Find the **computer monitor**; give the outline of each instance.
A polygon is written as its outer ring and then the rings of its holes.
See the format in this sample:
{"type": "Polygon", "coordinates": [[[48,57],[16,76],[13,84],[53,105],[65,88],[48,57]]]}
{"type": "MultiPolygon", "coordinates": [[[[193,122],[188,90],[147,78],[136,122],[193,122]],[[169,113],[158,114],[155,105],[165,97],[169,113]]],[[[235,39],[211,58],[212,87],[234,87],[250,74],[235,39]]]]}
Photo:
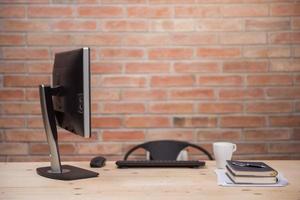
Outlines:
{"type": "Polygon", "coordinates": [[[58,142],[57,129],[57,125],[73,133],[81,136],[87,138],[91,137],[90,85],[90,50],[87,46],[83,48],[74,50],[55,54],[55,59],[52,77],[53,79],[52,86],[39,85],[39,88],[42,113],[43,120],[50,152],[50,157],[51,167],[45,167],[37,168],[37,173],[40,175],[48,178],[64,180],[73,180],[98,176],[98,173],[72,166],[68,165],[61,165],[58,142]]]}

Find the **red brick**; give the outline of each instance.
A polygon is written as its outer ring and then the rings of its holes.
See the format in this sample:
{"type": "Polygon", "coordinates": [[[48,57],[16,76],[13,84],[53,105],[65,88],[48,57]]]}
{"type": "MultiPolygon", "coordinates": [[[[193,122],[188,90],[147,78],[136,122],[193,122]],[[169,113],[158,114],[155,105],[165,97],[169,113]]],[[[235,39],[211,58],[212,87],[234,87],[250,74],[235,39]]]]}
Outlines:
{"type": "Polygon", "coordinates": [[[46,46],[44,45],[51,46],[55,46],[60,45],[58,46],[70,45],[72,44],[72,40],[71,35],[61,34],[56,34],[50,33],[52,34],[47,34],[43,33],[45,34],[27,34],[27,44],[34,46],[46,46]]]}
{"type": "Polygon", "coordinates": [[[94,101],[101,100],[119,100],[120,98],[119,91],[117,90],[108,89],[98,88],[92,88],[91,97],[92,95],[92,100],[96,100],[94,101]]]}
{"type": "Polygon", "coordinates": [[[126,63],[125,66],[125,72],[128,73],[166,73],[170,71],[170,65],[169,63],[159,62],[136,62],[132,63],[126,63]]]}
{"type": "Polygon", "coordinates": [[[248,47],[244,49],[243,53],[245,57],[252,58],[275,58],[290,57],[291,53],[291,51],[289,47],[248,47]]]}
{"type": "Polygon", "coordinates": [[[249,73],[264,72],[268,71],[268,62],[264,61],[227,61],[229,62],[224,62],[223,67],[223,71],[226,72],[245,72],[249,73]]]}
{"type": "Polygon", "coordinates": [[[142,103],[107,103],[103,104],[103,113],[110,113],[123,114],[140,113],[144,113],[145,111],[145,105],[142,103]]]}
{"type": "Polygon", "coordinates": [[[223,127],[229,127],[236,128],[241,127],[239,128],[256,127],[263,127],[266,125],[266,121],[264,117],[258,116],[223,116],[225,117],[221,117],[220,126],[223,127]]]}
{"type": "Polygon", "coordinates": [[[120,17],[124,15],[124,11],[123,11],[122,7],[110,6],[81,6],[83,7],[78,7],[78,12],[79,16],[84,17],[94,17],[107,18],[116,17],[120,17]]]}
{"type": "Polygon", "coordinates": [[[264,97],[264,92],[262,89],[256,88],[247,89],[220,89],[219,94],[220,99],[235,100],[244,100],[249,99],[247,100],[253,99],[251,100],[258,99],[263,99],[264,97]]]}
{"type": "Polygon", "coordinates": [[[299,30],[300,28],[300,18],[292,18],[292,26],[291,24],[292,28],[292,29],[296,29],[299,30]]]}
{"type": "Polygon", "coordinates": [[[25,120],[22,118],[17,118],[15,117],[11,118],[5,117],[1,117],[0,120],[0,127],[5,128],[17,128],[24,127],[25,123],[25,120]]]}
{"type": "Polygon", "coordinates": [[[241,56],[241,52],[240,48],[236,48],[222,47],[223,48],[217,47],[214,48],[212,47],[208,48],[198,48],[197,51],[197,56],[201,58],[236,58],[241,56]]]}
{"type": "Polygon", "coordinates": [[[157,48],[153,49],[149,49],[148,52],[149,59],[177,59],[175,60],[183,59],[187,59],[192,58],[193,54],[193,49],[189,48],[157,48]]]}
{"type": "Polygon", "coordinates": [[[156,87],[168,87],[185,86],[193,86],[195,81],[193,76],[191,75],[173,75],[171,76],[153,76],[151,79],[151,86],[156,87]]]}
{"type": "Polygon", "coordinates": [[[152,4],[168,4],[173,3],[178,4],[176,3],[180,4],[178,3],[182,4],[186,4],[195,3],[195,0],[149,0],[149,3],[152,4]]]}
{"type": "Polygon", "coordinates": [[[127,14],[129,18],[133,18],[131,17],[138,18],[165,18],[172,17],[172,9],[169,7],[144,7],[138,6],[140,7],[128,7],[127,10],[127,14]]]}
{"type": "Polygon", "coordinates": [[[79,144],[78,145],[78,153],[81,154],[85,154],[90,155],[92,154],[97,155],[101,152],[102,155],[110,155],[121,154],[122,150],[122,148],[121,144],[113,143],[103,143],[99,144],[95,143],[81,143],[79,144]]]}
{"type": "Polygon", "coordinates": [[[7,6],[1,5],[0,10],[0,17],[3,18],[9,18],[16,17],[20,18],[25,17],[25,7],[23,6],[13,6],[9,5],[7,6]]]}
{"type": "Polygon", "coordinates": [[[170,44],[170,38],[167,34],[163,33],[154,33],[156,34],[150,33],[141,33],[137,34],[131,33],[132,34],[124,35],[123,38],[123,44],[127,46],[157,46],[166,45],[170,44]]]}
{"type": "Polygon", "coordinates": [[[239,153],[240,154],[252,154],[250,155],[256,154],[260,154],[265,153],[263,154],[267,153],[267,146],[266,144],[256,143],[239,143],[241,144],[237,144],[237,150],[239,153]]]}
{"type": "Polygon", "coordinates": [[[7,104],[3,104],[3,113],[6,114],[40,114],[41,112],[40,107],[40,103],[5,103],[7,104]]]}
{"type": "Polygon", "coordinates": [[[258,4],[256,5],[225,5],[222,9],[222,15],[226,17],[249,17],[268,16],[268,5],[262,4],[258,4]]]}
{"type": "Polygon", "coordinates": [[[122,65],[121,63],[105,62],[96,62],[91,64],[91,71],[95,74],[108,74],[121,73],[122,69],[122,65]]]}
{"type": "Polygon", "coordinates": [[[0,100],[3,101],[20,100],[24,100],[25,94],[24,96],[24,91],[21,89],[1,89],[0,92],[0,100]]]}
{"type": "Polygon", "coordinates": [[[108,31],[112,32],[117,31],[115,32],[133,31],[131,32],[144,31],[148,31],[149,29],[149,25],[147,21],[135,20],[110,20],[103,22],[103,23],[102,27],[104,31],[108,31]]]}
{"type": "Polygon", "coordinates": [[[258,32],[236,32],[234,33],[225,33],[220,35],[220,43],[223,44],[265,44],[267,41],[266,33],[258,32]]]}
{"type": "Polygon", "coordinates": [[[269,43],[272,44],[299,44],[300,42],[300,33],[298,32],[271,32],[273,33],[269,33],[269,43]]]}
{"type": "Polygon", "coordinates": [[[126,141],[124,142],[133,141],[141,141],[145,139],[145,136],[143,131],[133,131],[127,130],[129,131],[109,130],[105,130],[107,131],[103,131],[102,136],[103,141],[126,141]]]}
{"type": "Polygon", "coordinates": [[[169,97],[170,99],[181,100],[190,100],[207,99],[214,99],[215,97],[214,91],[211,89],[174,89],[170,91],[170,95],[169,97]]]}
{"type": "Polygon", "coordinates": [[[101,105],[96,102],[92,102],[91,105],[91,112],[97,114],[101,113],[101,106],[100,108],[101,105]]]}
{"type": "Polygon", "coordinates": [[[300,152],[300,144],[298,143],[273,143],[275,144],[270,144],[269,148],[269,152],[272,153],[290,153],[294,154],[300,152]]]}
{"type": "Polygon", "coordinates": [[[29,117],[31,118],[27,118],[27,127],[30,128],[44,128],[44,126],[43,122],[42,117],[29,117]]]}
{"type": "Polygon", "coordinates": [[[278,99],[296,99],[300,98],[300,88],[268,88],[266,92],[268,97],[278,99]]]}
{"type": "Polygon", "coordinates": [[[202,130],[197,132],[197,140],[200,141],[224,141],[229,140],[227,141],[239,140],[241,139],[241,135],[240,131],[232,130],[210,130],[206,131],[202,130]]]}
{"type": "Polygon", "coordinates": [[[96,45],[107,46],[120,45],[122,40],[122,37],[117,35],[107,34],[100,34],[96,33],[98,34],[88,35],[87,34],[81,35],[77,35],[73,36],[74,40],[74,44],[79,45],[96,45]]]}
{"type": "Polygon", "coordinates": [[[149,105],[149,112],[152,113],[188,113],[193,113],[194,109],[193,110],[194,105],[191,103],[153,103],[149,105]]]}
{"type": "Polygon", "coordinates": [[[200,75],[202,76],[198,76],[197,80],[197,84],[201,86],[239,86],[243,84],[243,78],[240,76],[228,76],[220,75],[204,76],[200,75]]]}
{"type": "Polygon", "coordinates": [[[28,100],[39,100],[40,96],[39,98],[39,93],[38,88],[33,88],[35,89],[26,89],[25,92],[25,99],[28,100]]]}
{"type": "Polygon", "coordinates": [[[270,116],[270,125],[276,127],[299,127],[300,121],[300,116],[270,116]]]}
{"type": "Polygon", "coordinates": [[[283,102],[256,102],[254,103],[248,103],[246,107],[246,111],[249,113],[277,113],[292,112],[292,110],[293,108],[291,103],[283,102]]]}
{"type": "Polygon", "coordinates": [[[220,16],[220,10],[219,6],[182,6],[178,7],[175,7],[175,15],[177,18],[180,17],[185,17],[189,18],[194,17],[216,17],[220,16]]]}
{"type": "Polygon", "coordinates": [[[300,85],[300,75],[296,75],[295,78],[295,83],[296,85],[300,85]]]}
{"type": "Polygon", "coordinates": [[[95,128],[117,128],[121,126],[122,122],[120,118],[118,117],[93,117],[92,120],[92,127],[95,128]]]}
{"type": "Polygon", "coordinates": [[[11,31],[27,31],[32,32],[41,31],[45,31],[49,30],[49,25],[46,23],[40,20],[29,20],[20,19],[16,20],[3,20],[1,23],[2,29],[0,26],[0,30],[11,31]]]}
{"type": "Polygon", "coordinates": [[[5,62],[0,62],[0,73],[6,74],[7,73],[11,74],[12,73],[23,73],[27,72],[27,70],[24,65],[24,62],[17,62],[7,61],[5,62]]]}
{"type": "Polygon", "coordinates": [[[190,32],[195,30],[195,28],[194,24],[192,20],[189,21],[180,19],[174,19],[170,20],[153,20],[150,27],[151,31],[158,32],[190,32]]]}
{"type": "Polygon", "coordinates": [[[52,23],[51,24],[51,29],[55,31],[90,31],[94,31],[97,29],[97,25],[96,21],[92,20],[84,20],[86,21],[78,20],[60,20],[52,23]]]}
{"type": "Polygon", "coordinates": [[[293,84],[293,80],[292,76],[286,75],[252,75],[247,77],[247,84],[251,86],[268,86],[287,85],[291,85],[293,84]]]}
{"type": "MultiPolygon", "coordinates": [[[[33,0],[35,1],[29,0],[13,0],[14,3],[17,4],[26,4],[24,3],[29,4],[36,4],[38,3],[43,4],[47,4],[50,2],[47,0],[33,0]]],[[[9,3],[13,3],[12,2],[12,0],[1,0],[1,4],[9,3]]]]}
{"type": "Polygon", "coordinates": [[[241,31],[242,29],[242,21],[239,19],[202,19],[198,21],[198,29],[202,31],[241,31]]]}
{"type": "Polygon", "coordinates": [[[288,140],[289,138],[290,131],[286,129],[274,129],[276,130],[270,129],[265,129],[261,130],[257,129],[259,130],[245,130],[243,133],[246,140],[253,141],[269,141],[284,140],[288,140]]]}
{"type": "Polygon", "coordinates": [[[291,139],[298,140],[300,140],[300,130],[298,127],[296,130],[295,128],[291,136],[291,139]]]}
{"type": "Polygon", "coordinates": [[[46,140],[46,135],[44,130],[6,130],[5,133],[6,141],[13,142],[27,142],[40,141],[45,142],[46,140]]]}
{"type": "Polygon", "coordinates": [[[220,72],[221,69],[220,68],[218,63],[214,62],[177,62],[175,63],[174,64],[174,68],[175,72],[180,73],[215,73],[220,72]]]}
{"type": "Polygon", "coordinates": [[[270,70],[273,71],[281,71],[285,72],[300,71],[300,59],[296,59],[290,60],[288,59],[284,60],[280,59],[282,60],[272,60],[271,63],[270,70]]]}
{"type": "MultiPolygon", "coordinates": [[[[44,154],[49,154],[49,146],[48,144],[38,143],[32,143],[31,145],[30,143],[29,150],[30,154],[37,154],[35,155],[44,154]]],[[[60,154],[74,154],[76,153],[76,149],[74,144],[69,144],[71,143],[65,144],[61,144],[60,142],[59,147],[60,154]]]]}
{"type": "Polygon", "coordinates": [[[243,111],[243,105],[238,103],[200,103],[198,106],[199,109],[198,110],[199,113],[239,113],[243,111]]]}
{"type": "MultiPolygon", "coordinates": [[[[217,44],[218,40],[217,36],[216,34],[208,33],[180,33],[176,34],[170,35],[171,45],[192,45],[194,46],[206,44],[217,44]]],[[[186,20],[185,23],[187,23],[186,20]]]]}
{"type": "Polygon", "coordinates": [[[163,90],[155,89],[148,90],[148,89],[132,89],[128,90],[123,90],[121,96],[123,100],[162,100],[166,99],[167,95],[167,92],[163,90]]]}
{"type": "Polygon", "coordinates": [[[272,30],[286,30],[290,28],[290,21],[287,19],[276,19],[269,18],[271,19],[265,18],[267,19],[249,19],[245,21],[245,29],[248,30],[252,31],[261,30],[269,31],[272,30]]]}
{"type": "Polygon", "coordinates": [[[186,127],[184,128],[193,127],[198,127],[209,128],[216,127],[217,125],[217,119],[214,117],[174,117],[173,120],[174,127],[186,127]]]}
{"type": "Polygon", "coordinates": [[[270,11],[272,16],[299,16],[300,14],[300,4],[298,3],[291,3],[289,4],[275,4],[271,5],[270,11]]]}
{"type": "Polygon", "coordinates": [[[297,46],[293,48],[294,53],[294,57],[300,57],[300,47],[297,46]]]}
{"type": "Polygon", "coordinates": [[[68,6],[51,6],[47,5],[49,6],[29,6],[27,11],[28,13],[28,17],[35,17],[33,18],[42,17],[48,17],[52,18],[57,17],[69,17],[73,15],[73,12],[72,7],[68,6]]]}
{"type": "Polygon", "coordinates": [[[8,48],[3,48],[3,58],[6,59],[17,59],[15,60],[22,59],[24,60],[29,59],[49,59],[49,53],[48,49],[44,48],[38,48],[26,47],[28,48],[22,47],[6,47],[8,48]]]}
{"type": "Polygon", "coordinates": [[[106,4],[142,4],[146,3],[146,0],[102,0],[101,3],[106,4]]]}
{"type": "Polygon", "coordinates": [[[110,87],[144,87],[146,82],[145,77],[136,76],[108,76],[103,78],[101,82],[101,86],[110,87]]]}
{"type": "Polygon", "coordinates": [[[0,34],[0,45],[21,45],[25,44],[25,42],[24,35],[16,34],[0,34]]]}
{"type": "Polygon", "coordinates": [[[0,155],[26,155],[28,152],[28,144],[24,143],[0,143],[0,155]]]}
{"type": "Polygon", "coordinates": [[[114,49],[110,48],[110,49],[107,48],[105,49],[100,50],[99,54],[100,58],[107,59],[139,59],[144,57],[144,51],[141,49],[127,49],[129,48],[123,49],[114,49]]]}
{"type": "Polygon", "coordinates": [[[4,84],[5,86],[16,87],[20,86],[23,87],[38,87],[38,85],[43,84],[49,84],[50,82],[50,77],[48,76],[40,76],[36,75],[24,76],[10,75],[6,75],[8,76],[4,76],[4,84]]]}
{"type": "Polygon", "coordinates": [[[125,123],[125,127],[146,128],[155,128],[170,127],[170,121],[168,117],[154,116],[148,116],[142,115],[144,116],[134,116],[126,117],[125,120],[124,125],[125,123]]]}
{"type": "Polygon", "coordinates": [[[48,73],[50,74],[52,72],[53,68],[53,64],[48,62],[26,62],[25,66],[28,68],[28,72],[31,73],[44,73],[42,74],[48,73]]]}
{"type": "Polygon", "coordinates": [[[155,130],[151,129],[153,130],[149,130],[146,135],[147,140],[167,140],[175,138],[177,139],[175,140],[192,141],[194,140],[194,131],[188,130],[176,130],[172,129],[162,130],[155,130]]]}

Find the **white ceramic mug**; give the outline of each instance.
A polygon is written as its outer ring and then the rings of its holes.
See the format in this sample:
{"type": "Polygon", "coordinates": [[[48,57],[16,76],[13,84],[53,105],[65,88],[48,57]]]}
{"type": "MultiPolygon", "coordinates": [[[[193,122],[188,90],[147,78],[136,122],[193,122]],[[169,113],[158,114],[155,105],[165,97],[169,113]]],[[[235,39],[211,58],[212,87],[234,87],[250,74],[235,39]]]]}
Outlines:
{"type": "Polygon", "coordinates": [[[226,160],[231,160],[233,152],[235,152],[237,148],[236,144],[231,143],[227,142],[215,142],[217,143],[213,143],[213,150],[217,168],[222,169],[224,169],[226,165],[226,160]]]}

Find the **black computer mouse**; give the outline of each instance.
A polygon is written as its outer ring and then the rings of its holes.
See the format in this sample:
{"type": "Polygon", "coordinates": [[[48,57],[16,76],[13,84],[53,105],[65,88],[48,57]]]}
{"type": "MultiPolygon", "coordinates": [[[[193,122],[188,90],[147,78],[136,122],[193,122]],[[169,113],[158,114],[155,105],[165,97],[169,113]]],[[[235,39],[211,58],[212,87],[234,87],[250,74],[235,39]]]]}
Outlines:
{"type": "Polygon", "coordinates": [[[106,159],[104,157],[98,156],[96,157],[94,157],[90,162],[90,167],[95,168],[100,168],[104,166],[105,164],[106,159]]]}

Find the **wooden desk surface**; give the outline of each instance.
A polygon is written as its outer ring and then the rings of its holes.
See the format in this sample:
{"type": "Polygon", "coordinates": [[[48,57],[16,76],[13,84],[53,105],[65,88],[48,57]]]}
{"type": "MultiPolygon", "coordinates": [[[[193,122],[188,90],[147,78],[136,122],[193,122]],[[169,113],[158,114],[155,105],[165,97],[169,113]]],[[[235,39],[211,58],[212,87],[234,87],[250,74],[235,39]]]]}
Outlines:
{"type": "MultiPolygon", "coordinates": [[[[214,172],[215,166],[215,162],[209,161],[204,169],[191,169],[187,168],[175,169],[117,169],[114,162],[110,162],[103,168],[92,170],[100,173],[99,177],[95,178],[73,181],[65,181],[53,180],[41,177],[34,171],[38,167],[46,166],[50,163],[0,163],[0,199],[5,200],[16,199],[45,200],[49,199],[54,200],[82,199],[86,200],[91,199],[104,200],[117,199],[115,200],[128,199],[132,200],[139,199],[143,200],[146,199],[166,199],[211,200],[215,199],[246,200],[250,199],[295,200],[300,200],[300,161],[264,161],[283,173],[285,177],[289,180],[289,186],[278,188],[239,187],[231,188],[217,186],[216,176],[214,172]]],[[[90,169],[88,162],[74,162],[69,164],[88,169],[90,169]]]]}

